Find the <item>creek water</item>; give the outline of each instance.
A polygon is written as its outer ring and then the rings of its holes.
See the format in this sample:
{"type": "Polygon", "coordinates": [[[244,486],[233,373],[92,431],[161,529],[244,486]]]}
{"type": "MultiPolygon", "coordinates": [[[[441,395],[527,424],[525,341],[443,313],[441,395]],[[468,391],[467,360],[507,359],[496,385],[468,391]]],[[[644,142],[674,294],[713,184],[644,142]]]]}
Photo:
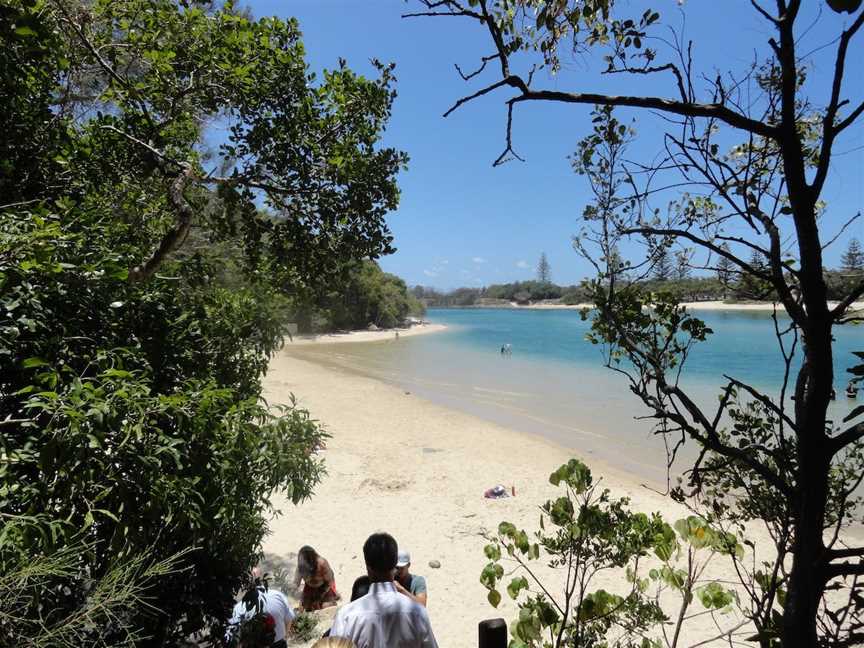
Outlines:
{"type": "MultiPolygon", "coordinates": [[[[376,343],[341,343],[337,345],[310,345],[291,347],[290,354],[377,378],[445,406],[462,410],[517,430],[541,435],[573,449],[574,454],[595,457],[659,488],[666,483],[666,448],[663,438],[656,435],[647,410],[629,390],[627,378],[605,367],[603,349],[585,340],[590,326],[576,310],[434,309],[426,315],[431,322],[448,325],[444,332],[376,343]],[[503,344],[511,344],[512,354],[501,354],[503,344]]],[[[714,331],[707,341],[696,346],[684,367],[681,383],[697,403],[709,412],[716,410],[724,373],[741,380],[776,398],[783,381],[783,365],[771,313],[727,310],[694,312],[714,331]]],[[[836,329],[834,351],[836,400],[830,414],[838,424],[857,402],[845,398],[846,369],[857,362],[851,351],[864,350],[864,328],[848,326],[836,329]]],[[[689,444],[676,466],[684,469],[697,450],[689,444]]]]}

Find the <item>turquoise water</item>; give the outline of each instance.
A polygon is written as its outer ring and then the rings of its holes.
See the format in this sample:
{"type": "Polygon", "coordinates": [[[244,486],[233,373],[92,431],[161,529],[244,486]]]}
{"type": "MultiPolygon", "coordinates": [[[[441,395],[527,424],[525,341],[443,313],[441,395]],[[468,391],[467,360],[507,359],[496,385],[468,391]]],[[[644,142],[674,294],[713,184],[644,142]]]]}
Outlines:
{"type": "MultiPolygon", "coordinates": [[[[458,348],[495,351],[504,343],[511,343],[514,353],[547,362],[565,363],[586,368],[594,368],[603,361],[600,348],[587,342],[584,337],[590,328],[590,321],[582,321],[578,311],[566,310],[465,309],[460,310],[434,309],[427,314],[431,321],[448,325],[454,329],[447,337],[446,343],[458,348]]],[[[705,343],[699,345],[686,365],[685,377],[716,386],[719,376],[727,374],[766,389],[778,389],[783,378],[783,369],[771,313],[754,311],[694,311],[694,315],[705,322],[714,332],[705,343]]],[[[844,371],[857,360],[851,352],[864,350],[864,327],[845,326],[835,330],[835,372],[838,391],[843,389],[848,377],[844,371]]],[[[788,325],[788,319],[780,317],[779,323],[788,325]]]]}
{"type": "MultiPolygon", "coordinates": [[[[429,311],[428,320],[449,326],[445,332],[370,344],[311,345],[292,349],[293,354],[378,378],[437,403],[464,411],[518,430],[541,435],[572,448],[575,454],[592,456],[629,471],[654,485],[665,482],[665,447],[662,439],[654,435],[651,423],[639,418],[648,412],[629,391],[626,378],[604,367],[601,348],[584,340],[590,325],[574,310],[438,309],[429,311]],[[512,346],[512,356],[501,356],[500,349],[505,342],[512,346]]],[[[743,311],[707,311],[695,313],[715,331],[708,341],[698,346],[687,363],[682,384],[702,407],[710,411],[716,407],[722,373],[729,374],[776,396],[782,380],[782,365],[770,313],[743,311]]],[[[831,411],[837,421],[852,407],[842,394],[847,378],[844,370],[855,362],[851,351],[864,349],[864,327],[847,327],[837,330],[835,349],[836,388],[840,396],[831,411]]]]}

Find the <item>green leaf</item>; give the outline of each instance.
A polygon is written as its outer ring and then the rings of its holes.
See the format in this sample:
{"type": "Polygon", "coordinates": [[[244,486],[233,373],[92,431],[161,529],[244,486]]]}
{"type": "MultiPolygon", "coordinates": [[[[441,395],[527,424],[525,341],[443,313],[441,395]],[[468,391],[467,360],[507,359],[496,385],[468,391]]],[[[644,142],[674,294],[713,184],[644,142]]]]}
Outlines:
{"type": "Polygon", "coordinates": [[[501,594],[497,590],[493,589],[487,593],[487,599],[493,607],[497,608],[501,600],[501,594]]]}
{"type": "Polygon", "coordinates": [[[506,537],[512,536],[516,531],[516,527],[511,523],[502,520],[498,527],[498,531],[499,535],[506,537]]]}
{"type": "Polygon", "coordinates": [[[25,359],[22,363],[22,368],[27,369],[37,367],[50,365],[47,361],[41,358],[35,357],[25,359]]]}
{"type": "Polygon", "coordinates": [[[520,576],[512,579],[507,588],[507,591],[512,600],[516,600],[521,590],[528,589],[529,583],[525,577],[520,576]]]}
{"type": "Polygon", "coordinates": [[[501,557],[500,546],[495,543],[489,543],[484,548],[484,552],[487,558],[492,561],[498,561],[501,557]]]}

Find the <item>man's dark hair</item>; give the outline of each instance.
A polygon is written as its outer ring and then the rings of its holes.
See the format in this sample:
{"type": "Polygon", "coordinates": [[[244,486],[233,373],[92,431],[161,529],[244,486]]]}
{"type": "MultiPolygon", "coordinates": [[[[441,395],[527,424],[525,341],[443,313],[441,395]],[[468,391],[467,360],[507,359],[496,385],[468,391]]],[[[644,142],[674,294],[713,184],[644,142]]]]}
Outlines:
{"type": "Polygon", "coordinates": [[[364,544],[363,549],[364,558],[368,569],[381,573],[395,569],[397,561],[398,548],[395,539],[390,535],[386,533],[376,533],[369,536],[364,544]]]}
{"type": "Polygon", "coordinates": [[[369,592],[371,584],[370,578],[367,576],[361,576],[356,579],[352,585],[351,598],[352,602],[364,596],[369,592]]]}

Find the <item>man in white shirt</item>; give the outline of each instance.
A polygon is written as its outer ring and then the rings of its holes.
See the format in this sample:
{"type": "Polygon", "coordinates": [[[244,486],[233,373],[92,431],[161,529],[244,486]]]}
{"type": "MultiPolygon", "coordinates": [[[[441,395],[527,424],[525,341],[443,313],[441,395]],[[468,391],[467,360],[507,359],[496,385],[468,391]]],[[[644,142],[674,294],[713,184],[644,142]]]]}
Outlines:
{"type": "Polygon", "coordinates": [[[281,648],[287,646],[287,636],[290,632],[295,615],[286,597],[281,591],[269,588],[258,567],[252,570],[252,586],[244,595],[243,599],[236,603],[229,621],[226,639],[229,644],[236,643],[236,638],[242,637],[242,628],[244,623],[261,614],[272,616],[273,648],[281,648]]]}
{"type": "Polygon", "coordinates": [[[394,583],[394,578],[397,561],[397,545],[393,537],[385,533],[376,533],[369,537],[363,547],[364,557],[371,584],[368,594],[340,608],[336,615],[331,632],[331,637],[346,637],[352,639],[358,648],[438,648],[433,634],[426,609],[411,599],[399,593],[394,583]]]}

